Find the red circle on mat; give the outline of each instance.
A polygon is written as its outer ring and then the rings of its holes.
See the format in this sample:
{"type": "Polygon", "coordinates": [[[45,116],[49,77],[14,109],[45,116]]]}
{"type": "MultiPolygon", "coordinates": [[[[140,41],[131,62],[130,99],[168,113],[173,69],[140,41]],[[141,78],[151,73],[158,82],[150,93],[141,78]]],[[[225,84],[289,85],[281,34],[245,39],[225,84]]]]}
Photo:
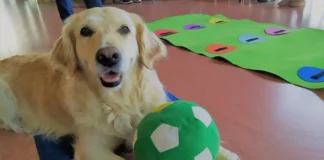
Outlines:
{"type": "Polygon", "coordinates": [[[230,52],[236,49],[236,47],[235,46],[231,46],[222,44],[212,44],[208,46],[207,45],[206,51],[213,54],[221,54],[225,53],[230,52]]]}
{"type": "Polygon", "coordinates": [[[160,30],[156,30],[155,33],[158,37],[162,37],[174,34],[179,33],[175,30],[163,29],[158,29],[160,30]]]}

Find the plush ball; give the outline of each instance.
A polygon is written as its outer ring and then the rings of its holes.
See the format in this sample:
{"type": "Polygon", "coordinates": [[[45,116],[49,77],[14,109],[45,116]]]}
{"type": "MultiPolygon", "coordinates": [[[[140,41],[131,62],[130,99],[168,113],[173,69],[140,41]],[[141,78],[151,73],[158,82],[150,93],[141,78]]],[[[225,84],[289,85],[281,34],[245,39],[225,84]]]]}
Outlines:
{"type": "Polygon", "coordinates": [[[192,160],[214,160],[216,159],[220,144],[220,136],[216,125],[213,119],[207,110],[195,103],[188,101],[180,101],[169,102],[162,105],[146,116],[140,123],[137,129],[137,135],[134,148],[136,160],[173,160],[177,159],[192,160]]]}

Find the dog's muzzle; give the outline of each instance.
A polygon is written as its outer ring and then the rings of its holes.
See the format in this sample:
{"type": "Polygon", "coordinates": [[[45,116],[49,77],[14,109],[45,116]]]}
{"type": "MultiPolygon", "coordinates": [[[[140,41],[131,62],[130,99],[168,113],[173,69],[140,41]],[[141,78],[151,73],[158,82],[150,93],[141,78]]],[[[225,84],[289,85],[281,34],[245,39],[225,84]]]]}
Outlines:
{"type": "Polygon", "coordinates": [[[122,58],[121,54],[118,48],[114,47],[107,47],[99,49],[96,55],[96,59],[97,63],[101,65],[104,69],[103,73],[100,76],[100,80],[103,86],[108,87],[115,87],[121,84],[122,80],[122,75],[118,72],[122,58]]]}

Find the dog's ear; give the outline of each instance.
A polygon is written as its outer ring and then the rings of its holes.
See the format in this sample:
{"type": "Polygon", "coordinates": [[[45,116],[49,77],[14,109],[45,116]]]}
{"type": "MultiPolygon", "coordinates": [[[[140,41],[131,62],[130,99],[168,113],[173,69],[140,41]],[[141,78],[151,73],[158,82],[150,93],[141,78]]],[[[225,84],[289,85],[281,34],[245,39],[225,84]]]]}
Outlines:
{"type": "Polygon", "coordinates": [[[63,28],[61,38],[60,36],[56,42],[55,42],[51,57],[59,63],[66,67],[71,71],[74,72],[77,68],[77,59],[75,42],[76,40],[74,35],[72,31],[72,27],[71,22],[72,24],[75,17],[73,16],[72,16],[66,20],[63,28]]]}
{"type": "Polygon", "coordinates": [[[136,26],[136,36],[139,49],[140,58],[140,62],[148,68],[153,69],[154,62],[160,58],[165,57],[166,57],[166,48],[162,41],[152,32],[149,30],[144,22],[141,17],[135,14],[131,14],[131,18],[132,18],[136,26]]]}

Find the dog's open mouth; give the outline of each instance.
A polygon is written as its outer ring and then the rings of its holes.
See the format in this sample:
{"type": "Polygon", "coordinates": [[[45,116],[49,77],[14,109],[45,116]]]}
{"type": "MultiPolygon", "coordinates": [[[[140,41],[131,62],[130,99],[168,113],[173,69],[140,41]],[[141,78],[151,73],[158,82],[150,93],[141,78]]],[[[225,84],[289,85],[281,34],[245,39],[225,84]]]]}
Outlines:
{"type": "Polygon", "coordinates": [[[120,73],[109,71],[111,72],[106,72],[101,75],[100,79],[103,86],[108,87],[115,87],[119,85],[122,81],[122,75],[120,73]]]}

